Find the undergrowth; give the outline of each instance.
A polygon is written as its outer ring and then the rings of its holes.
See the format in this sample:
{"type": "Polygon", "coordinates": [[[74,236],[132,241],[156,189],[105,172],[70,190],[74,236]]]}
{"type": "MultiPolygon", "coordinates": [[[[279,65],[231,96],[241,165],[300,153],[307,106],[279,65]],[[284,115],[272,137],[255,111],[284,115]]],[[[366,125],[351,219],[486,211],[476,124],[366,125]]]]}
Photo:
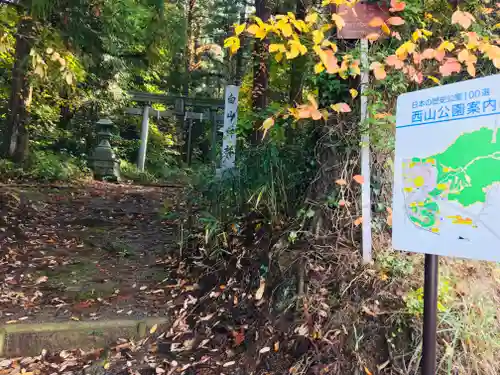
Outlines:
{"type": "Polygon", "coordinates": [[[63,152],[57,153],[46,151],[34,151],[26,162],[21,165],[16,164],[8,160],[4,159],[0,159],[0,179],[5,181],[9,180],[24,179],[46,182],[61,181],[72,181],[82,179],[90,176],[90,170],[86,167],[86,162],[69,154],[63,152]]]}

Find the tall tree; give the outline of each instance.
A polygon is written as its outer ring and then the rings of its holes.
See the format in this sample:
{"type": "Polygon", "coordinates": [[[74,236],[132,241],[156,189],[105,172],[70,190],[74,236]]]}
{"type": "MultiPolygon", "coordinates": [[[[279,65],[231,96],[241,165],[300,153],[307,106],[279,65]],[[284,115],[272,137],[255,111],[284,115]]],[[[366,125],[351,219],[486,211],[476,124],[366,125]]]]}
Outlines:
{"type": "MultiPolygon", "coordinates": [[[[303,83],[305,67],[307,56],[300,56],[292,61],[290,72],[290,91],[289,93],[290,97],[289,99],[291,104],[296,103],[301,103],[302,101],[303,83]]],[[[299,19],[304,19],[306,14],[307,4],[306,5],[307,0],[296,0],[296,17],[299,19]]]]}
{"type": "MultiPolygon", "coordinates": [[[[269,61],[269,56],[268,49],[269,45],[268,40],[264,39],[262,40],[256,40],[254,46],[254,75],[252,95],[252,101],[253,109],[258,112],[267,107],[268,101],[269,61]]],[[[270,18],[270,5],[267,0],[255,0],[256,16],[265,22],[270,18]]],[[[258,142],[258,132],[256,128],[254,130],[252,138],[254,142],[258,142]]]]}
{"type": "Polygon", "coordinates": [[[20,15],[20,20],[17,28],[14,61],[12,72],[11,91],[7,115],[7,126],[3,143],[3,154],[8,157],[16,161],[23,161],[27,155],[29,140],[29,134],[27,126],[31,96],[31,91],[28,73],[29,65],[30,61],[29,57],[34,37],[34,22],[30,7],[22,2],[15,6],[19,9],[20,15]]]}

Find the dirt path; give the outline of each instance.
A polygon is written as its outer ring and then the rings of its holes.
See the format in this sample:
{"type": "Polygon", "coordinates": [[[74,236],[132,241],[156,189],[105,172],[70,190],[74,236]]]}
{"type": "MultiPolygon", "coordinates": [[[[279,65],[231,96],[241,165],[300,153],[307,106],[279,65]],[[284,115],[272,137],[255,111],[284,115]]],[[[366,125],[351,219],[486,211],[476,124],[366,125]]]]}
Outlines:
{"type": "Polygon", "coordinates": [[[53,374],[95,374],[109,373],[120,374],[284,374],[309,350],[312,344],[305,337],[308,327],[300,322],[294,323],[293,301],[285,301],[284,308],[271,308],[269,296],[288,286],[284,284],[272,284],[267,273],[269,265],[266,249],[246,247],[235,234],[231,245],[222,254],[205,250],[203,228],[193,228],[192,237],[200,236],[188,250],[180,247],[181,222],[185,221],[183,190],[178,188],[142,187],[99,183],[75,187],[0,186],[0,324],[47,322],[90,322],[95,320],[159,318],[168,317],[169,326],[148,330],[146,338],[135,342],[126,339],[89,352],[71,348],[58,353],[44,353],[36,357],[0,360],[0,374],[53,374]]]}
{"type": "Polygon", "coordinates": [[[183,189],[132,186],[101,183],[92,183],[82,187],[46,188],[1,186],[0,192],[0,323],[55,321],[139,318],[164,315],[166,311],[165,304],[169,302],[164,289],[170,283],[177,283],[171,277],[168,264],[172,254],[179,251],[179,213],[172,211],[183,189]]]}

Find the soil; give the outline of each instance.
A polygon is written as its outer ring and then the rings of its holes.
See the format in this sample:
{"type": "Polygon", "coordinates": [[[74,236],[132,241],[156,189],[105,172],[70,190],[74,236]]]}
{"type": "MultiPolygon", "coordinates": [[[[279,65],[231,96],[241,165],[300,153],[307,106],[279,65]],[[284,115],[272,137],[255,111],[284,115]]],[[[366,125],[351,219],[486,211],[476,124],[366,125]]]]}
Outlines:
{"type": "Polygon", "coordinates": [[[0,322],[46,322],[76,320],[93,320],[115,318],[139,318],[165,315],[167,311],[165,306],[169,298],[167,286],[178,281],[171,279],[169,264],[175,252],[179,252],[179,214],[172,210],[182,189],[93,183],[80,187],[20,187],[4,185],[0,187],[0,271],[2,280],[0,290],[0,322]]]}

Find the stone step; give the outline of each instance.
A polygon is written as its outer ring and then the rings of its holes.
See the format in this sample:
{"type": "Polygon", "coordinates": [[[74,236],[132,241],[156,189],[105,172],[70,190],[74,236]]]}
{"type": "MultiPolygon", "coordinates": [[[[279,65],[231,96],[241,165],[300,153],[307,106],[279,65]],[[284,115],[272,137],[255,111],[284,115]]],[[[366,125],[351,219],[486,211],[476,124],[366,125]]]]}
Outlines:
{"type": "Polygon", "coordinates": [[[94,348],[102,348],[113,344],[120,338],[137,340],[145,337],[154,325],[162,326],[168,324],[168,319],[155,317],[142,320],[125,319],[121,320],[111,320],[76,322],[48,323],[18,324],[0,325],[0,357],[7,357],[34,356],[38,355],[45,349],[50,352],[56,353],[62,350],[79,349],[88,350],[94,348]]]}

